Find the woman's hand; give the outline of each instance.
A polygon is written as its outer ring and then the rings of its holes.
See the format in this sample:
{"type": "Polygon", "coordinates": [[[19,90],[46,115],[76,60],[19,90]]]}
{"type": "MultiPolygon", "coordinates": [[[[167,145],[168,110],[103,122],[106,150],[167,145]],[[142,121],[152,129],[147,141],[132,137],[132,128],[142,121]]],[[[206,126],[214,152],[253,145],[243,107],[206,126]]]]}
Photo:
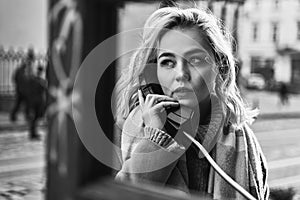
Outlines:
{"type": "Polygon", "coordinates": [[[162,129],[165,123],[167,117],[166,108],[174,107],[178,107],[179,105],[178,101],[176,99],[169,97],[165,95],[153,94],[148,94],[144,100],[142,93],[139,89],[138,91],[138,95],[140,107],[141,107],[143,120],[145,125],[151,127],[155,128],[162,129]]]}

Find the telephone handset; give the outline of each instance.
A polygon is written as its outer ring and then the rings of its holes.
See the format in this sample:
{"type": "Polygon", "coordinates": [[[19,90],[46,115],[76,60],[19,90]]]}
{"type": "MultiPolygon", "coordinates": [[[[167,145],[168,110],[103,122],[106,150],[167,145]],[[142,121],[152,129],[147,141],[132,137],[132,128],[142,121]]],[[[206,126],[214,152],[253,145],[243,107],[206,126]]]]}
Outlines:
{"type": "MultiPolygon", "coordinates": [[[[192,117],[193,113],[192,109],[186,108],[187,107],[177,106],[179,107],[174,107],[166,108],[167,116],[166,124],[165,124],[164,128],[170,133],[176,133],[182,124],[188,120],[192,117]]],[[[140,89],[145,99],[148,94],[160,94],[164,95],[163,91],[160,85],[155,83],[149,83],[151,84],[147,84],[140,86],[140,89]]],[[[170,134],[173,136],[175,135],[170,134]]]]}
{"type": "MultiPolygon", "coordinates": [[[[184,108],[184,109],[179,106],[178,107],[174,107],[166,108],[166,110],[168,117],[169,118],[173,119],[176,122],[181,124],[192,117],[192,110],[187,108],[184,108]],[[183,119],[178,119],[181,118],[183,119]]],[[[149,94],[160,94],[164,95],[163,91],[160,85],[155,83],[151,83],[149,84],[148,84],[140,86],[140,90],[142,91],[143,97],[144,99],[149,94]]]]}
{"type": "MultiPolygon", "coordinates": [[[[145,67],[143,72],[140,76],[139,79],[140,85],[141,83],[140,89],[145,99],[148,94],[158,94],[165,95],[161,86],[157,78],[157,64],[154,62],[150,62],[145,67]]],[[[175,131],[177,133],[178,130],[182,124],[191,118],[193,114],[192,109],[187,108],[187,107],[180,106],[178,107],[174,107],[166,108],[167,115],[167,119],[164,128],[168,131],[170,131],[170,133],[175,131]]]]}

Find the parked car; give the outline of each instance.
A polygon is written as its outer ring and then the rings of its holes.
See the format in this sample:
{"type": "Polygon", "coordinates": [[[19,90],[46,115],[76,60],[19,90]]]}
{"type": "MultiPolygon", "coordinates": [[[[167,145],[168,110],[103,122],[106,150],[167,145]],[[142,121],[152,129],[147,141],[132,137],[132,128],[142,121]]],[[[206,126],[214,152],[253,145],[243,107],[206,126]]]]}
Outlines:
{"type": "Polygon", "coordinates": [[[266,82],[264,78],[261,74],[255,73],[250,74],[247,78],[247,88],[252,89],[257,89],[261,90],[265,88],[266,86],[266,82]]]}

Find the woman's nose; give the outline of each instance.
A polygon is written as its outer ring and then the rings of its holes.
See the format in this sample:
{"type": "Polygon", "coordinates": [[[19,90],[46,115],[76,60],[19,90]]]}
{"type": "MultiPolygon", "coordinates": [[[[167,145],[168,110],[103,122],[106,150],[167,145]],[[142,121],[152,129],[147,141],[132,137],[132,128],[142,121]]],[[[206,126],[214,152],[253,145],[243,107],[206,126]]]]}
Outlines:
{"type": "Polygon", "coordinates": [[[187,63],[184,62],[186,61],[180,61],[182,62],[178,62],[175,71],[176,69],[176,81],[189,81],[191,77],[190,74],[187,64],[187,63]]]}

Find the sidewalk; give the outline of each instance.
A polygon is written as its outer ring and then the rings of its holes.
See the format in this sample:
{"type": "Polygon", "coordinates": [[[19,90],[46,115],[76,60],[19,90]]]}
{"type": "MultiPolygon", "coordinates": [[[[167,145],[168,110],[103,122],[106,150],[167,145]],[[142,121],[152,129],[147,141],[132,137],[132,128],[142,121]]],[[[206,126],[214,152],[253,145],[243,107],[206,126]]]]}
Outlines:
{"type": "MultiPolygon", "coordinates": [[[[11,122],[9,118],[9,113],[5,112],[0,112],[0,132],[6,130],[26,130],[28,127],[27,121],[26,120],[23,114],[23,113],[20,112],[18,115],[17,119],[15,122],[11,122]]],[[[42,120],[39,120],[38,126],[46,126],[47,123],[46,122],[43,118],[42,120]]]]}
{"type": "Polygon", "coordinates": [[[244,98],[246,99],[248,103],[255,107],[259,108],[260,112],[258,119],[270,119],[291,118],[300,118],[300,95],[290,95],[289,102],[289,104],[284,106],[280,104],[279,98],[277,93],[272,92],[262,91],[247,90],[244,94],[244,98]]]}

